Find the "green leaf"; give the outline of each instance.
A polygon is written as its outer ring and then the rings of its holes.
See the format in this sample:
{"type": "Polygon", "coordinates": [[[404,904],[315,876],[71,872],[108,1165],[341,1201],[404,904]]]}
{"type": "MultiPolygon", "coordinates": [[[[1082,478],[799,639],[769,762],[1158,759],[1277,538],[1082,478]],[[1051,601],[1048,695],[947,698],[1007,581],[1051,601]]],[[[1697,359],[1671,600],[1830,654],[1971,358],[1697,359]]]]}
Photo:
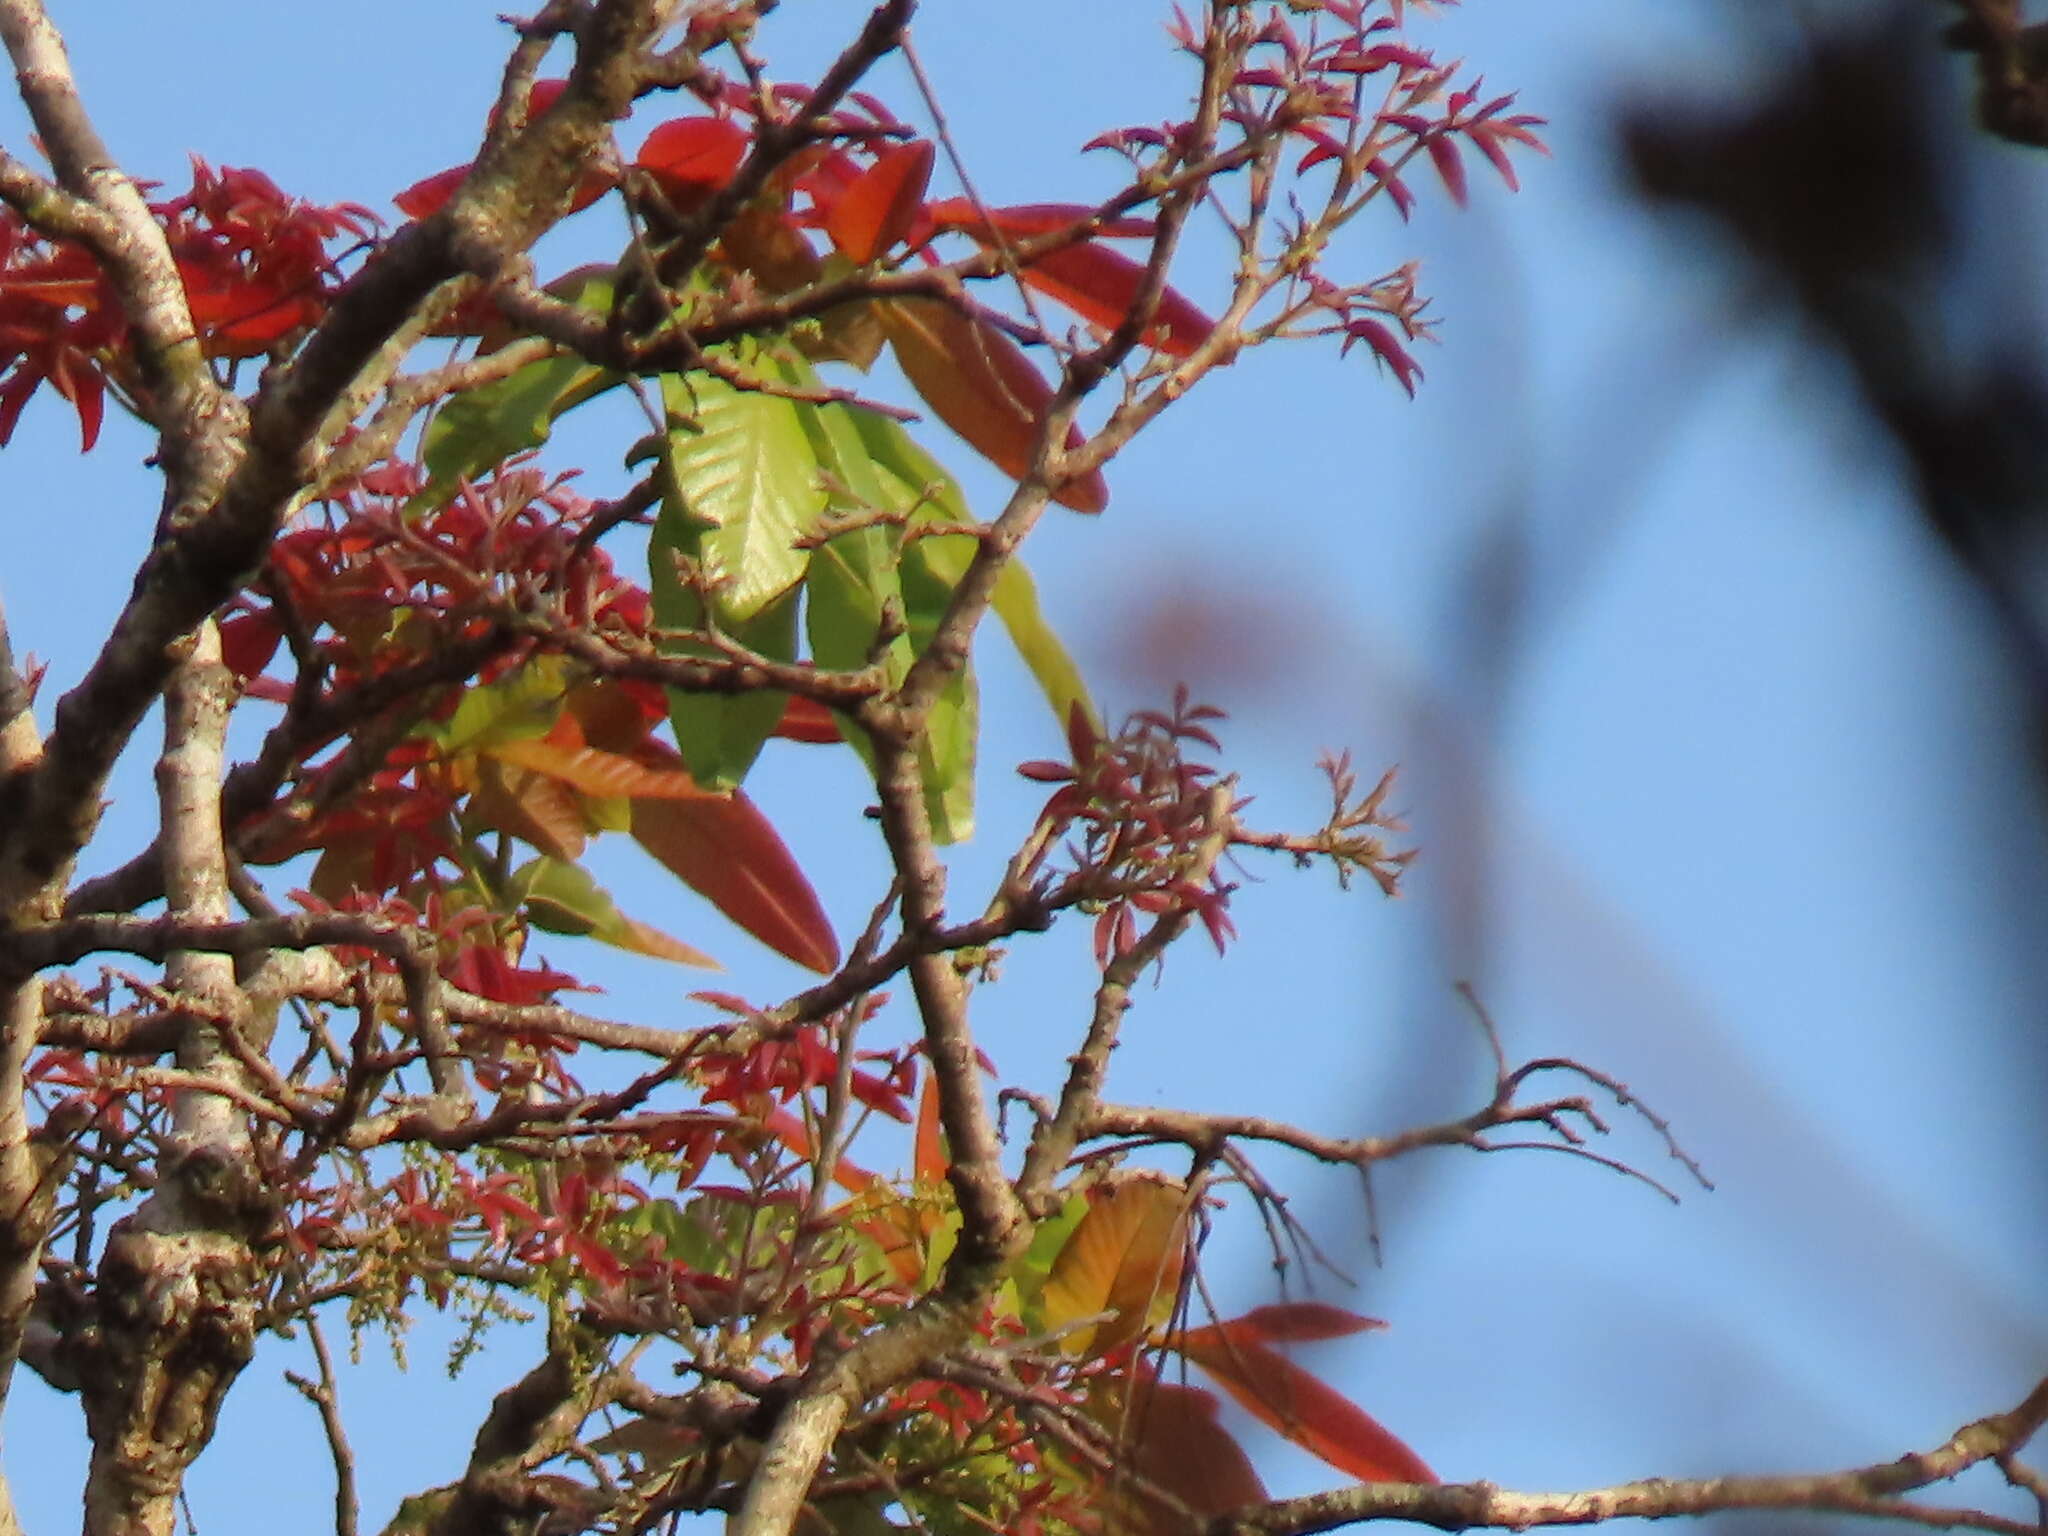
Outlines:
{"type": "Polygon", "coordinates": [[[494,382],[456,396],[437,413],[425,434],[423,458],[432,486],[424,495],[431,501],[449,499],[460,477],[477,477],[516,454],[546,443],[557,415],[620,379],[572,354],[540,359],[494,382]]]}
{"type": "Polygon", "coordinates": [[[1055,1261],[1075,1229],[1088,1213],[1090,1202],[1084,1190],[1070,1193],[1058,1213],[1039,1223],[1029,1248],[1012,1273],[1024,1323],[1033,1333],[1047,1328],[1041,1298],[1055,1261]]]}
{"type": "MultiPolygon", "coordinates": [[[[1010,560],[999,577],[992,605],[1018,652],[1034,676],[1063,730],[1074,702],[1080,703],[1090,720],[1099,720],[1076,665],[1042,615],[1033,578],[1020,560],[1010,560]]],[[[957,482],[893,420],[865,410],[854,414],[873,463],[896,482],[905,504],[920,502],[919,521],[966,523],[973,519],[957,482]]],[[[929,633],[920,634],[920,623],[934,625],[975,553],[975,540],[964,536],[919,539],[906,550],[903,575],[913,643],[921,648],[929,633]]]]}
{"type": "MultiPolygon", "coordinates": [[[[902,602],[902,591],[897,572],[902,540],[900,528],[873,523],[834,535],[816,548],[806,582],[807,627],[813,659],[822,669],[851,670],[867,664],[885,610],[902,602]]],[[[827,503],[830,511],[848,517],[903,510],[901,501],[870,459],[853,409],[837,403],[813,406],[800,414],[817,463],[838,487],[827,503]]],[[[912,653],[907,639],[893,644],[889,670],[894,681],[907,671],[912,653]]],[[[807,363],[785,364],[785,375],[793,385],[816,387],[818,380],[807,363]]]]}
{"type": "MultiPolygon", "coordinates": [[[[663,398],[676,424],[660,442],[664,498],[650,544],[650,588],[656,622],[666,630],[696,630],[710,624],[757,653],[784,662],[796,659],[797,588],[810,559],[793,541],[812,526],[825,507],[816,458],[795,401],[739,390],[708,374],[662,377],[663,398]],[[678,577],[679,557],[713,583],[709,614],[698,592],[678,577]]],[[[717,696],[670,691],[670,714],[679,748],[691,772],[707,789],[724,789],[739,785],[781,716],[787,700],[779,691],[717,696]]],[[[670,654],[717,654],[699,642],[666,641],[670,654]]]]}
{"type": "MultiPolygon", "coordinates": [[[[866,662],[884,606],[893,601],[903,604],[908,634],[892,648],[891,680],[900,679],[916,652],[928,644],[951,596],[952,583],[935,579],[917,541],[905,547],[899,528],[880,524],[843,533],[820,547],[806,587],[812,654],[821,667],[854,667],[866,662]]],[[[970,666],[954,677],[935,702],[920,749],[920,772],[935,839],[943,845],[965,840],[973,831],[978,692],[970,666]]],[[[870,430],[876,422],[908,442],[895,423],[872,412],[835,404],[816,408],[814,432],[820,458],[846,493],[841,511],[851,514],[874,511],[904,514],[921,507],[927,481],[910,481],[873,452],[877,443],[890,448],[889,433],[870,430]]],[[[873,768],[872,757],[856,726],[842,719],[842,732],[873,768]]],[[[898,446],[892,456],[909,463],[898,446]]]]}
{"type": "Polygon", "coordinates": [[[680,963],[716,968],[717,963],[704,953],[622,913],[611,896],[579,865],[544,856],[528,862],[511,876],[510,889],[519,895],[528,920],[543,931],[574,936],[589,936],[622,949],[680,963]]]}
{"type": "MultiPolygon", "coordinates": [[[[667,693],[671,723],[679,750],[690,773],[706,789],[721,791],[738,787],[783,715],[788,696],[780,691],[762,690],[735,694],[693,693],[670,689],[667,693]]],[[[799,594],[794,589],[751,620],[725,631],[730,637],[756,653],[782,662],[795,660],[799,594]]],[[[696,629],[704,622],[695,597],[672,578],[652,583],[652,608],[657,624],[666,629],[696,629]]],[[[669,654],[692,655],[714,654],[705,646],[669,640],[662,645],[669,654]]],[[[658,560],[662,542],[659,522],[653,545],[658,560]]]]}
{"type": "MultiPolygon", "coordinates": [[[[680,425],[668,432],[662,455],[670,483],[663,513],[676,548],[696,562],[714,582],[713,615],[727,629],[754,617],[802,579],[810,556],[793,542],[813,527],[827,502],[818,480],[818,461],[803,421],[805,406],[783,397],[738,389],[708,374],[662,376],[663,404],[680,425]]],[[[781,382],[772,358],[751,360],[769,382],[781,382]]],[[[673,580],[673,572],[657,559],[656,580],[673,580]]]]}
{"type": "Polygon", "coordinates": [[[998,576],[991,605],[1064,729],[1074,705],[1078,704],[1088,719],[1099,726],[1100,720],[1079,670],[1058,636],[1043,617],[1033,576],[1020,560],[1011,559],[998,576]]]}
{"type": "Polygon", "coordinates": [[[539,658],[497,682],[472,687],[465,692],[447,721],[423,727],[421,733],[436,741],[448,755],[479,750],[497,742],[544,736],[560,715],[567,688],[564,665],[559,658],[539,658]]]}
{"type": "MultiPolygon", "coordinates": [[[[578,356],[564,355],[538,360],[495,382],[457,395],[434,416],[425,434],[422,455],[431,483],[419,500],[436,506],[451,498],[461,477],[478,477],[518,453],[545,443],[559,415],[623,382],[623,375],[594,366],[578,356]]],[[[550,287],[552,292],[575,306],[596,313],[608,313],[613,299],[613,272],[607,267],[580,272],[550,287]]]]}

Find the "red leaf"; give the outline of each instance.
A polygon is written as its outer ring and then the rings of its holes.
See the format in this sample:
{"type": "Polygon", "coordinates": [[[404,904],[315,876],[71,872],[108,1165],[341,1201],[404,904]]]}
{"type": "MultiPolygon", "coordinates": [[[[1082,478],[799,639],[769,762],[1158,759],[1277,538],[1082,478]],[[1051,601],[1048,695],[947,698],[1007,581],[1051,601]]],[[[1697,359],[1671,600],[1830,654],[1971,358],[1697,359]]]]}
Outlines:
{"type": "Polygon", "coordinates": [[[1436,133],[1424,139],[1424,146],[1453,201],[1462,207],[1467,202],[1467,187],[1463,162],[1455,141],[1441,133],[1436,133]]]}
{"type": "Polygon", "coordinates": [[[810,883],[772,826],[741,790],[729,795],[692,799],[635,799],[632,803],[632,831],[635,838],[664,865],[746,931],[792,961],[825,975],[837,968],[840,953],[836,936],[810,883]]]}
{"type": "Polygon", "coordinates": [[[1361,1481],[1434,1483],[1437,1479],[1416,1453],[1343,1395],[1257,1340],[1256,1331],[1221,1322],[1183,1335],[1174,1341],[1179,1351],[1214,1377],[1245,1409],[1290,1440],[1361,1481]]]}
{"type": "Polygon", "coordinates": [[[471,166],[466,162],[423,179],[397,194],[393,200],[397,207],[411,218],[420,219],[429,216],[447,202],[469,173],[471,166]]]}
{"type": "Polygon", "coordinates": [[[282,628],[276,614],[270,609],[236,614],[220,624],[223,661],[234,676],[245,682],[261,672],[269,663],[282,639],[282,628]]]}
{"type": "MultiPolygon", "coordinates": [[[[1113,329],[1127,317],[1143,283],[1145,267],[1090,239],[1034,258],[1023,268],[1023,280],[1103,329],[1113,329]]],[[[1048,204],[1037,208],[992,210],[986,222],[969,207],[963,220],[956,203],[935,205],[928,211],[937,223],[942,209],[951,221],[941,226],[961,229],[986,246],[994,243],[988,224],[993,223],[1010,239],[1073,227],[1092,210],[1048,204]],[[1010,228],[1005,215],[1029,214],[1010,228]]],[[[1161,293],[1143,341],[1172,356],[1187,357],[1213,331],[1213,321],[1177,291],[1168,286],[1161,293]]],[[[1148,226],[1130,231],[1150,234],[1148,226]]]]}
{"type": "MultiPolygon", "coordinates": [[[[1128,316],[1143,282],[1145,268],[1121,254],[1091,241],[1052,252],[1031,262],[1023,271],[1024,280],[1103,329],[1113,329],[1128,316]]],[[[1175,357],[1187,357],[1213,332],[1214,322],[1170,285],[1159,294],[1152,321],[1142,339],[1145,344],[1175,357]]]]}
{"type": "Polygon", "coordinates": [[[887,147],[831,204],[825,212],[825,228],[835,247],[858,266],[871,262],[903,240],[918,217],[935,159],[935,148],[929,141],[919,140],[887,147]]]}
{"type": "Polygon", "coordinates": [[[1381,1320],[1362,1316],[1324,1303],[1301,1301],[1257,1307],[1229,1321],[1226,1326],[1235,1334],[1242,1331],[1266,1343],[1312,1342],[1350,1336],[1386,1327],[1381,1320]]]}
{"type": "Polygon", "coordinates": [[[652,175],[668,190],[693,194],[720,188],[731,179],[744,157],[751,139],[746,130],[727,119],[711,117],[691,117],[670,120],[655,127],[642,145],[635,163],[652,175]]]}
{"type": "MultiPolygon", "coordinates": [[[[1021,480],[1031,471],[1052,388],[1013,340],[985,321],[965,315],[941,300],[904,298],[875,303],[906,377],[944,422],[1006,474],[1021,480]]],[[[1054,498],[1074,510],[1097,514],[1107,505],[1107,487],[1098,471],[1061,489],[1054,498]]],[[[1079,429],[1069,428],[1068,446],[1079,443],[1079,429]]]]}
{"type": "MultiPolygon", "coordinates": [[[[1020,240],[1067,230],[1091,218],[1096,211],[1087,205],[1069,204],[1013,205],[986,209],[986,216],[967,198],[950,198],[928,203],[925,214],[937,228],[967,233],[983,243],[993,243],[988,233],[991,226],[1009,240],[1020,240]]],[[[1103,221],[1090,238],[1148,238],[1156,233],[1155,221],[1139,218],[1119,218],[1103,221]]]]}
{"type": "Polygon", "coordinates": [[[1392,369],[1411,399],[1415,393],[1415,383],[1422,377],[1422,370],[1385,324],[1369,317],[1361,317],[1348,322],[1345,327],[1345,340],[1340,350],[1340,355],[1358,340],[1364,340],[1380,361],[1392,369]]]}
{"type": "Polygon", "coordinates": [[[842,739],[836,720],[828,709],[817,701],[799,696],[792,696],[773,734],[781,738],[816,744],[834,743],[842,739]]]}

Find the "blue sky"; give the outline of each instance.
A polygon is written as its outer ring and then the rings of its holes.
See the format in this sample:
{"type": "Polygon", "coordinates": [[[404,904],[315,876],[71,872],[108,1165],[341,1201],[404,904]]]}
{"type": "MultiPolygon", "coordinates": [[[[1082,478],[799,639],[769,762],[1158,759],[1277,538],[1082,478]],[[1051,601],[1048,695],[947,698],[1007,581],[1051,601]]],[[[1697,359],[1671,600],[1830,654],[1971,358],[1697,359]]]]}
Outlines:
{"type": "MultiPolygon", "coordinates": [[[[1485,185],[1464,213],[1429,195],[1413,225],[1374,224],[1349,253],[1365,276],[1419,255],[1444,328],[1416,402],[1364,363],[1298,350],[1247,359],[1164,418],[1113,470],[1110,513],[1049,523],[1031,553],[1051,611],[1114,709],[1157,700],[1180,675],[1233,712],[1229,756],[1274,824],[1316,818],[1318,750],[1350,745],[1365,766],[1398,761],[1421,858],[1397,904],[1274,867],[1236,898],[1243,941],[1223,962],[1190,946],[1139,1005],[1112,1084],[1119,1097],[1274,1112],[1350,1133],[1464,1112],[1486,1091],[1484,1055],[1452,984],[1476,983],[1517,1056],[1574,1054],[1625,1079],[1668,1115],[1720,1185],[1676,1208],[1602,1170],[1544,1154],[1438,1154],[1382,1173],[1385,1267],[1371,1269],[1351,1181],[1269,1162],[1360,1287],[1321,1294],[1388,1319],[1391,1330],[1311,1359],[1450,1476],[1552,1488],[1645,1474],[1788,1468],[1890,1458],[2016,1399],[2048,1361],[2048,1223],[2041,1222],[2044,834],[2019,700],[1973,601],[1921,534],[1886,446],[1853,417],[1839,370],[1787,333],[1710,233],[1630,206],[1606,134],[1617,93],[1752,89],[1761,65],[1706,6],[1475,0],[1410,29],[1550,119],[1555,160],[1526,162],[1519,196],[1485,185]]],[[[136,174],[178,181],[186,152],[264,168],[303,196],[370,202],[469,154],[504,46],[489,5],[359,4],[342,26],[312,7],[107,2],[57,9],[103,132],[136,174]]],[[[931,3],[917,35],[970,164],[991,200],[1045,199],[1111,173],[1073,152],[1103,127],[1169,116],[1184,88],[1150,5],[931,3]]],[[[0,583],[16,645],[52,659],[52,689],[68,684],[119,602],[155,515],[140,434],[118,432],[84,461],[62,408],[42,401],[0,463],[12,536],[0,583]]],[[[302,1343],[260,1355],[191,1485],[195,1519],[212,1536],[326,1519],[327,1478],[315,1419],[277,1377],[304,1364],[302,1343]]],[[[520,1366],[506,1349],[449,1384],[428,1328],[401,1378],[371,1349],[347,1392],[372,1521],[401,1493],[457,1474],[482,1400],[520,1366]]],[[[873,901],[879,867],[854,774],[792,749],[767,762],[760,791],[850,927],[873,901]]],[[[987,1046],[1010,1073],[1044,1082],[1075,1029],[1089,973],[1080,932],[1021,948],[980,1005],[987,1046]]],[[[997,644],[988,654],[983,841],[956,860],[967,901],[1036,805],[1005,766],[1054,749],[1051,724],[997,644]]],[[[82,1438],[74,1404],[23,1380],[5,1423],[6,1464],[31,1531],[74,1520],[82,1438]]],[[[629,907],[728,959],[734,989],[771,996],[793,983],[649,866],[607,849],[602,870],[629,907]]],[[[607,1012],[685,1023],[699,978],[648,964],[607,968],[607,1012]]],[[[779,69],[801,78],[851,10],[786,4],[767,37],[779,69]]],[[[1209,1254],[1226,1298],[1248,1306],[1272,1295],[1252,1232],[1209,1254]]],[[[1968,174],[2037,211],[2039,171],[1985,148],[1968,174]]],[[[550,456],[615,485],[616,444],[593,432],[550,456]]],[[[1277,1491],[1327,1483],[1315,1464],[1281,1451],[1259,1458],[1277,1491]]],[[[1620,1119],[1617,1150],[1672,1178],[1655,1141],[1620,1119]]],[[[146,777],[122,784],[113,826],[146,824],[146,777]]],[[[947,454],[984,508],[1001,490],[962,450],[947,454]]]]}

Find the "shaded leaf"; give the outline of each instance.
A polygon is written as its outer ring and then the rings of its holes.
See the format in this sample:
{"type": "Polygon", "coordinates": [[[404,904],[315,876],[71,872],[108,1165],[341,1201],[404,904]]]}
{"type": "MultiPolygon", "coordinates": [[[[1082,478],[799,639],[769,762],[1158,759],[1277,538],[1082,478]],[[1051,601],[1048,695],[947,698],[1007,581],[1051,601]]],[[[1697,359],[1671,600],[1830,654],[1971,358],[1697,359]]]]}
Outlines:
{"type": "MultiPolygon", "coordinates": [[[[893,604],[906,607],[908,634],[893,642],[888,657],[891,681],[900,681],[918,648],[927,643],[951,591],[906,590],[902,529],[887,524],[853,528],[822,543],[814,553],[805,588],[807,625],[813,659],[822,667],[851,669],[869,661],[883,613],[893,604]]],[[[946,845],[966,839],[973,829],[976,696],[971,670],[962,669],[935,702],[918,745],[920,775],[936,841],[946,845]]],[[[860,419],[874,414],[835,404],[816,407],[805,417],[820,462],[841,489],[846,513],[909,513],[920,495],[874,459],[860,419]]],[[[863,735],[850,719],[840,720],[839,731],[873,769],[873,756],[863,735]]],[[[807,369],[792,382],[811,380],[807,369]]]]}
{"type": "MultiPolygon", "coordinates": [[[[1120,1465],[1162,1488],[1199,1516],[1212,1518],[1267,1501],[1268,1494],[1242,1447],[1220,1423],[1216,1396],[1199,1388],[1160,1380],[1149,1363],[1136,1359],[1125,1376],[1106,1381],[1090,1394],[1086,1410],[1121,1443],[1120,1465]]],[[[1143,1496],[1133,1484],[1114,1482],[1108,1490],[1116,1529],[1156,1536],[1184,1536],[1186,1524],[1167,1504],[1143,1496]]]]}
{"type": "MultiPolygon", "coordinates": [[[[731,694],[667,691],[671,726],[689,772],[701,786],[721,792],[738,786],[780,721],[789,696],[778,691],[762,690],[731,694]]],[[[760,655],[779,661],[795,661],[797,646],[798,593],[794,589],[751,620],[727,630],[729,637],[760,655]]],[[[668,629],[695,629],[702,619],[693,595],[672,580],[666,586],[655,585],[652,605],[657,622],[668,629]]],[[[708,648],[664,637],[662,648],[670,654],[703,655],[708,648]]]]}
{"type": "Polygon", "coordinates": [[[586,935],[625,950],[690,965],[717,968],[717,962],[708,955],[620,912],[613,898],[579,865],[544,856],[522,867],[511,879],[511,888],[520,894],[528,920],[545,931],[568,935],[586,935]]]}
{"type": "Polygon", "coordinates": [[[468,820],[518,838],[547,855],[571,861],[581,857],[587,842],[588,824],[575,789],[546,774],[484,756],[477,764],[477,783],[466,808],[468,820]]]}
{"type": "MultiPolygon", "coordinates": [[[[432,482],[424,496],[430,501],[447,500],[459,478],[479,476],[518,453],[545,444],[560,414],[622,382],[622,376],[591,364],[572,354],[538,360],[495,382],[456,394],[433,416],[423,437],[422,458],[432,482]]],[[[590,267],[550,285],[551,292],[578,307],[596,313],[608,312],[613,299],[614,273],[610,268],[590,267]]]]}

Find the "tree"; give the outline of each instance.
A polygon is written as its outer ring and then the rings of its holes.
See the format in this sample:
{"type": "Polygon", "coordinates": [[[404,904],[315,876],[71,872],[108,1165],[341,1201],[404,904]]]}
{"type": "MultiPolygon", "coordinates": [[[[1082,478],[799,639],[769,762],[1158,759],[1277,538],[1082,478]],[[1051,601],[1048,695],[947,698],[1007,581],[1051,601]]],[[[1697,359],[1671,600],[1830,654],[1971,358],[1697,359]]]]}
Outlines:
{"type": "Polygon", "coordinates": [[[770,6],[571,0],[519,23],[477,159],[399,193],[402,220],[291,199],[260,171],[196,166],[189,191],[153,198],[114,168],[39,4],[0,0],[0,22],[48,167],[0,158],[0,303],[8,322],[0,433],[46,383],[94,446],[108,396],[155,433],[163,503],[118,624],[40,726],[37,672],[0,647],[0,870],[7,1025],[0,1081],[0,1357],[77,1396],[92,1443],[87,1529],[169,1531],[183,1478],[266,1331],[314,1337],[343,1531],[358,1520],[324,1324],[371,1330],[429,1305],[490,1325],[528,1312],[538,1359],[478,1425],[468,1463],[397,1511],[400,1531],[633,1529],[722,1509],[750,1536],[812,1526],[1305,1532],[1389,1514],[1455,1528],[1755,1507],[1810,1507],[2020,1530],[1999,1516],[1922,1510],[1900,1496],[1980,1460],[2010,1460],[2048,1414],[2048,1385],[1919,1459],[1822,1477],[1649,1484],[1563,1497],[1434,1484],[1422,1458],[1280,1349],[1373,1326],[1319,1301],[1208,1316],[1195,1257],[1214,1204],[1232,1194],[1266,1219],[1278,1263],[1314,1249],[1253,1153],[1288,1151],[1361,1170],[1423,1148],[1539,1138],[1595,1158],[1601,1096],[1638,1108],[1623,1085],[1579,1063],[1501,1055],[1493,1092],[1467,1117],[1375,1138],[1116,1101],[1107,1074],[1134,985],[1185,936],[1228,945],[1234,862],[1281,857],[1393,891],[1406,861],[1386,794],[1334,758],[1324,827],[1263,830],[1218,768],[1215,713],[1182,697],[1110,727],[1041,618],[1017,549],[1051,507],[1103,512],[1114,453],[1210,371],[1267,342],[1316,338],[1371,357],[1412,393],[1425,321],[1410,269],[1359,282],[1329,255],[1353,219],[1408,207],[1425,173],[1459,198],[1473,152],[1509,180],[1537,125],[1407,41],[1390,4],[1217,5],[1175,24],[1193,101],[1185,122],[1110,129],[1091,147],[1123,168],[1118,191],[1085,202],[990,206],[946,138],[939,101],[874,97],[869,72],[909,46],[910,3],[887,0],[808,87],[772,83],[770,6]],[[581,862],[601,833],[630,836],[753,937],[821,978],[774,1004],[709,992],[689,1025],[616,1023],[571,1006],[535,935],[579,936],[686,965],[701,952],[622,911],[581,862]],[[973,827],[977,630],[996,615],[1065,729],[1068,757],[1023,765],[1047,796],[993,891],[951,894],[942,850],[973,827]],[[799,864],[741,784],[772,736],[861,762],[887,857],[867,925],[843,946],[799,864]],[[1101,971],[1057,1092],[991,1091],[972,1004],[1005,947],[1086,919],[1101,971]],[[1337,1494],[1274,1503],[1184,1364],[1356,1483],[1337,1494]],[[594,503],[536,458],[558,423],[630,406],[630,490],[594,503]],[[103,787],[160,702],[156,837],[142,850],[96,847],[103,787]],[[923,407],[1016,483],[994,516],[976,515],[873,366],[886,354],[923,407]],[[625,218],[617,259],[542,279],[531,250],[559,222],[625,218]],[[1184,230],[1218,217],[1231,252],[1213,316],[1185,298],[1184,230]],[[892,1181],[853,1160],[873,1145],[912,1170],[892,1181]],[[613,563],[644,527],[645,584],[613,563]],[[161,970],[75,969],[99,954],[161,970]]]}

